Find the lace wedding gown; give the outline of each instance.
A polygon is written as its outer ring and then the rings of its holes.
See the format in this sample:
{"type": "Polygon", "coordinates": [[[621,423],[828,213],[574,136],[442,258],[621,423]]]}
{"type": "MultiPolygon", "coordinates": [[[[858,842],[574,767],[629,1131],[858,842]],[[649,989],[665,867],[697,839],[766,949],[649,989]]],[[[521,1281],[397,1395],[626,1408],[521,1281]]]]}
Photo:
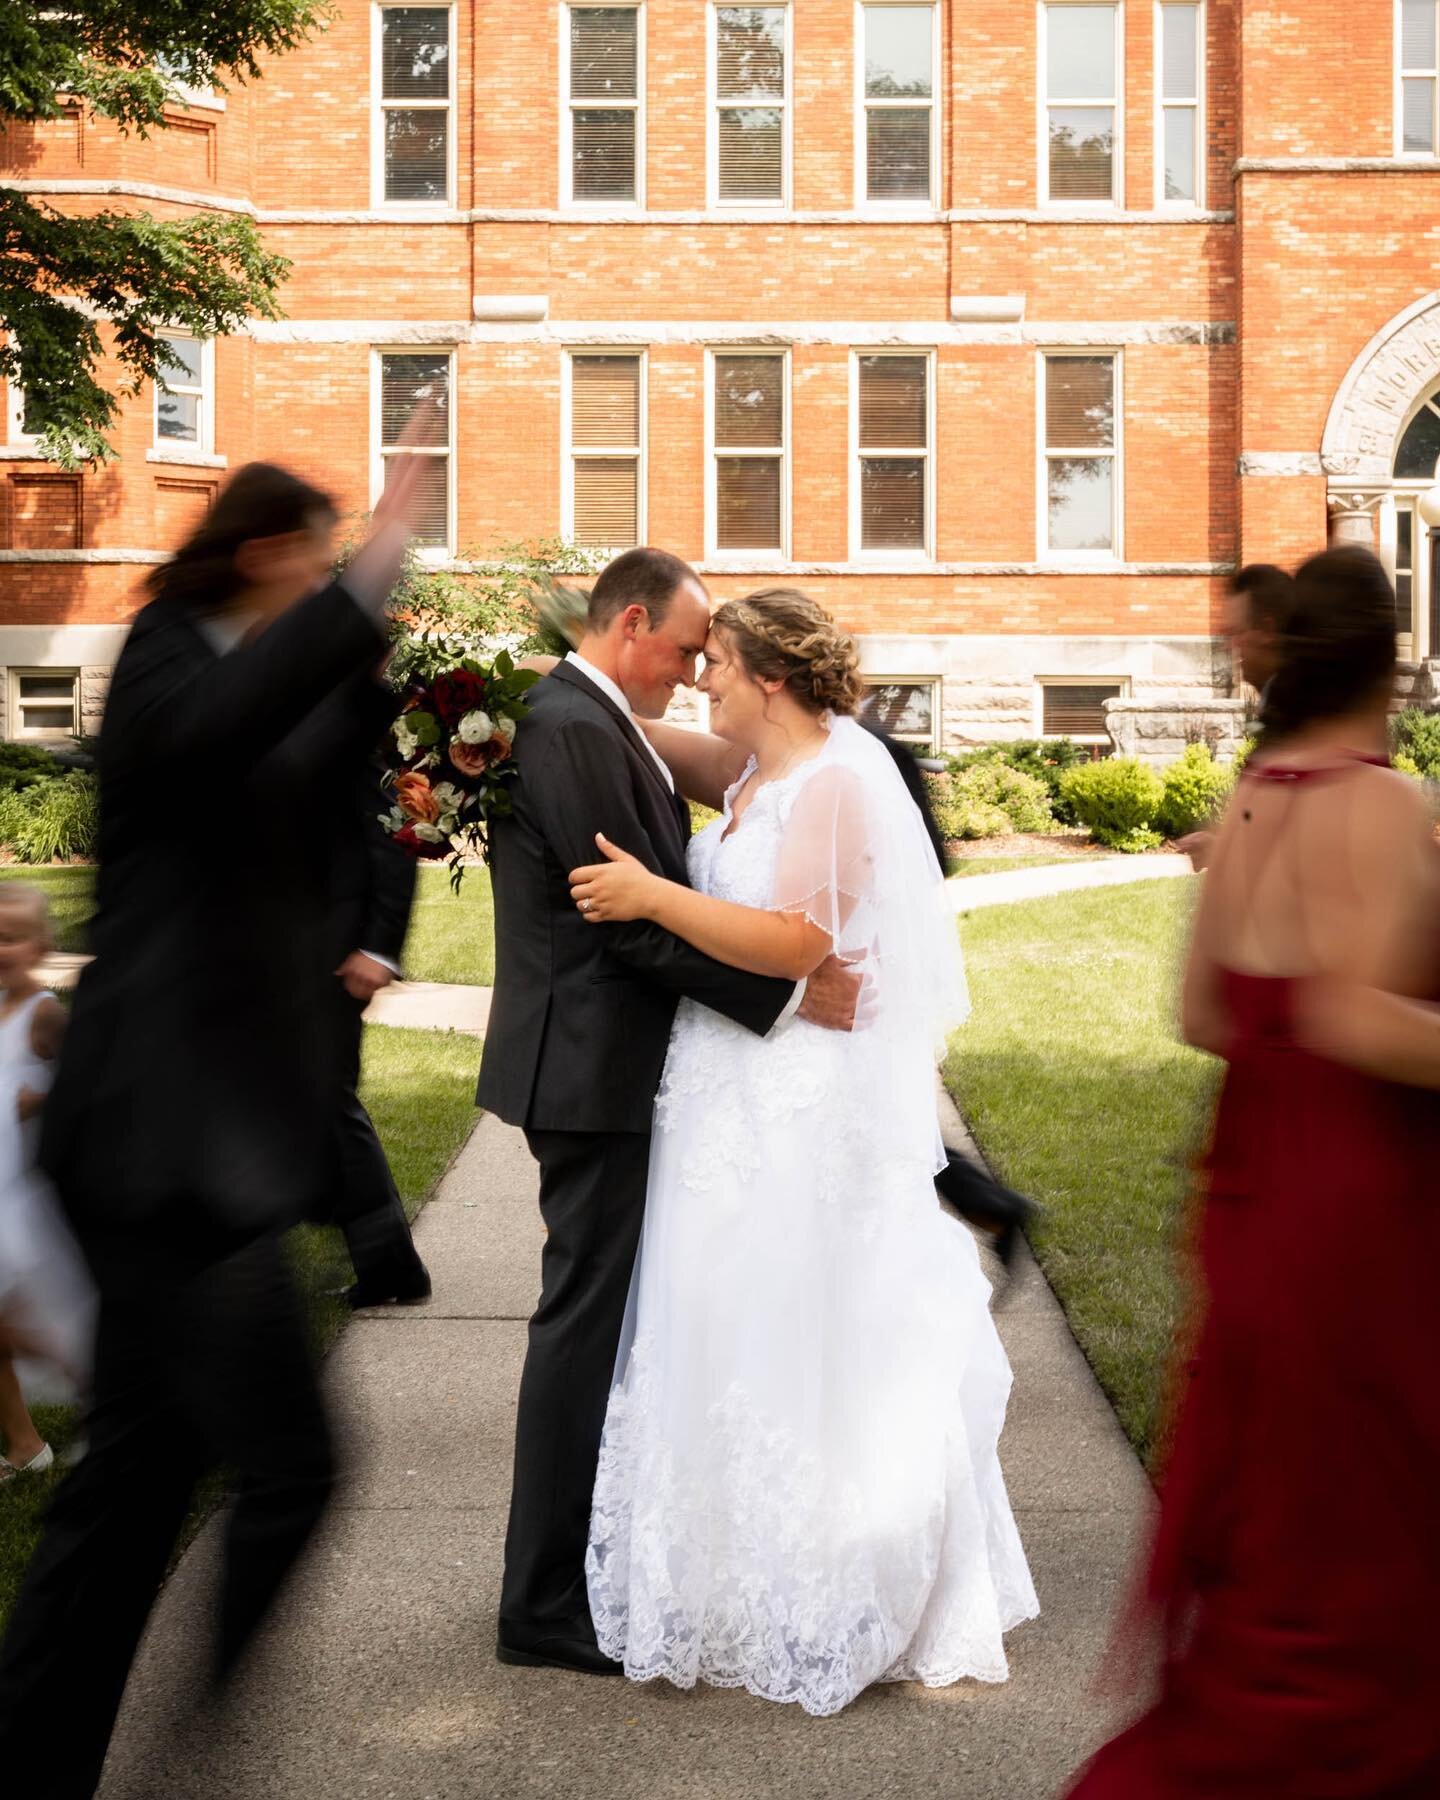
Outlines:
{"type": "Polygon", "coordinates": [[[1038,1608],[996,1456],[1011,1374],[988,1310],[989,1289],[968,1231],[940,1210],[933,1184],[940,1146],[935,1114],[935,1031],[964,1014],[955,927],[919,817],[884,749],[850,720],[834,720],[821,755],[756,792],[733,830],[730,807],[692,842],[689,870],[695,888],[749,906],[804,911],[870,973],[868,1022],[851,1035],[829,1032],[792,1017],[763,1039],[689,1001],[678,1010],[659,1097],[644,1231],[602,1444],[586,1563],[598,1642],[634,1678],[738,1687],[825,1716],[878,1680],[1005,1680],[1004,1633],[1038,1608]]]}

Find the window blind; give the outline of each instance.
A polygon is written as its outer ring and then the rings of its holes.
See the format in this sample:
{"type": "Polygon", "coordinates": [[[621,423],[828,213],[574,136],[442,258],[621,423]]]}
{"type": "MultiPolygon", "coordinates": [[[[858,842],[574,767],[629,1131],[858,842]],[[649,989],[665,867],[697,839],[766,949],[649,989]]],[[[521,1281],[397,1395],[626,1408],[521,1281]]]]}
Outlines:
{"type": "Polygon", "coordinates": [[[1076,357],[1048,357],[1046,361],[1046,447],[1067,450],[1109,450],[1114,446],[1114,363],[1111,357],[1076,357]]]}

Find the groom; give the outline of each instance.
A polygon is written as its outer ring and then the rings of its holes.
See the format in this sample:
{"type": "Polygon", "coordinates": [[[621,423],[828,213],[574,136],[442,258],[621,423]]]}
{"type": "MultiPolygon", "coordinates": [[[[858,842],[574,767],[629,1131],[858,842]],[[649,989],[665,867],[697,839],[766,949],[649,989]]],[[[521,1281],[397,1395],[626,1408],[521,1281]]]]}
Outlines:
{"type": "Polygon", "coordinates": [[[498,970],[479,1081],[478,1104],[523,1130],[540,1170],[540,1204],[546,1230],[540,1303],[532,1318],[519,1396],[513,1493],[506,1543],[497,1653],[502,1662],[618,1674],[621,1668],[598,1649],[588,1609],[584,1561],[599,1446],[646,1194],[652,1110],[678,999],[688,995],[762,1036],[798,1006],[814,1024],[850,1029],[860,980],[831,961],[800,987],[719,964],[652,923],[639,921],[592,929],[570,899],[569,870],[595,860],[597,830],[671,880],[685,882],[689,810],[633,718],[662,716],[676,688],[693,684],[709,626],[709,596],[689,565],[665,551],[639,547],[611,562],[595,582],[580,648],[531,691],[531,710],[517,732],[513,816],[493,823],[491,837],[498,970]]]}

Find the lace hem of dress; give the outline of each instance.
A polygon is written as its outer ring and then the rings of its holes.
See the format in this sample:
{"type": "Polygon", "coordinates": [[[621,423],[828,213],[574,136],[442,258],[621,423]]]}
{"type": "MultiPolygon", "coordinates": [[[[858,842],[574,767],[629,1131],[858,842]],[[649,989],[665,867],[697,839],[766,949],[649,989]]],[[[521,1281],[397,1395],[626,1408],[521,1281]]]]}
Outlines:
{"type": "Polygon", "coordinates": [[[971,1446],[959,1408],[949,1427],[927,1418],[920,1429],[947,1441],[933,1493],[863,1494],[854,1479],[835,1483],[834,1471],[788,1429],[769,1420],[738,1383],[713,1404],[682,1451],[666,1435],[649,1340],[634,1346],[624,1382],[612,1393],[599,1462],[586,1567],[591,1611],[599,1644],[636,1682],[662,1678],[685,1690],[700,1681],[830,1717],[875,1682],[913,1681],[938,1688],[966,1678],[996,1684],[1009,1677],[1002,1635],[1039,1611],[991,1445],[971,1446]]]}

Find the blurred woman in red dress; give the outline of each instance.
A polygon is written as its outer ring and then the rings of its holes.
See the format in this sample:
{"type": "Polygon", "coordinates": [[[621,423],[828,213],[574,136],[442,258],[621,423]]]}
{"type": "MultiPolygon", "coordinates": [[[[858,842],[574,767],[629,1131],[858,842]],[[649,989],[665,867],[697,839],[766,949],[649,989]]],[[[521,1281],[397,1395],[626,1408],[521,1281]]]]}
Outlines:
{"type": "Polygon", "coordinates": [[[1193,1235],[1198,1318],[1182,1370],[1156,1532],[1139,1592],[1119,1631],[1123,1648],[1159,1643],[1158,1699],[1135,1725],[1099,1751],[1069,1792],[1078,1800],[1434,1800],[1440,1793],[1440,1204],[1440,1105],[1427,1088],[1440,1087],[1440,1010],[1404,997],[1440,994],[1440,866],[1421,789],[1386,765],[1386,725],[1395,664],[1393,591],[1374,556],[1353,546],[1318,555],[1299,570],[1281,667],[1267,698],[1267,742],[1248,765],[1220,830],[1195,927],[1184,989],[1184,1035],[1228,1064],[1193,1235]]]}

